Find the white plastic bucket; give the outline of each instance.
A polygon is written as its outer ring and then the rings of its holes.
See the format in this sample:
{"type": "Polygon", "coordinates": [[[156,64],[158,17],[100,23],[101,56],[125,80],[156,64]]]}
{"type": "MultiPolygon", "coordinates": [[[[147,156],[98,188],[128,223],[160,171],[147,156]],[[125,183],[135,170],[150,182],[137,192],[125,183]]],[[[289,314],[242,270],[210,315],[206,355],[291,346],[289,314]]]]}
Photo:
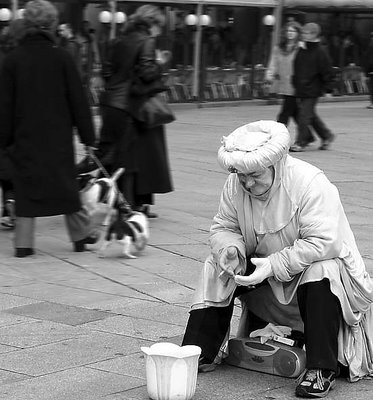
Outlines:
{"type": "Polygon", "coordinates": [[[191,400],[195,393],[198,369],[198,360],[201,353],[201,348],[193,345],[181,346],[171,343],[158,343],[148,347],[140,347],[145,355],[145,359],[147,387],[149,397],[154,400],[191,400]]]}

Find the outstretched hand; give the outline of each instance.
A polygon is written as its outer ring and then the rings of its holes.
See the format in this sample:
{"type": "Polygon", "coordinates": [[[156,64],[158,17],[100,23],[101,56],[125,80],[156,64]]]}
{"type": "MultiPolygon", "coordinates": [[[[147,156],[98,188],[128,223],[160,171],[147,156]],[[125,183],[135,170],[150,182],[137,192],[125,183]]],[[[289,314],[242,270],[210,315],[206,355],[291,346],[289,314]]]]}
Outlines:
{"type": "Polygon", "coordinates": [[[233,246],[230,246],[223,250],[219,260],[219,265],[222,270],[221,276],[224,273],[228,274],[229,276],[234,277],[235,275],[235,271],[239,264],[239,259],[238,252],[237,248],[233,246]]]}
{"type": "Polygon", "coordinates": [[[268,258],[251,258],[251,261],[256,267],[253,273],[248,276],[244,276],[238,275],[235,276],[235,281],[238,285],[245,286],[253,286],[258,284],[273,275],[271,264],[268,258]]]}

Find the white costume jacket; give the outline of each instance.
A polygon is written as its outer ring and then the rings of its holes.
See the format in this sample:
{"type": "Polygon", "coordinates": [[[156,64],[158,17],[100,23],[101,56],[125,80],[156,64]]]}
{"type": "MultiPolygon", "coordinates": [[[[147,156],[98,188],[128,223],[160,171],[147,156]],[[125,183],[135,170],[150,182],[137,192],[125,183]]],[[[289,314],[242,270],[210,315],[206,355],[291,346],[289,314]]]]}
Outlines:
{"type": "Polygon", "coordinates": [[[237,284],[227,276],[219,277],[220,269],[216,264],[221,253],[227,246],[236,246],[239,251],[240,262],[235,273],[244,273],[246,266],[246,256],[269,257],[274,275],[268,279],[270,286],[251,291],[243,303],[243,310],[238,335],[245,335],[245,307],[255,308],[255,313],[269,322],[290,326],[294,329],[303,329],[295,296],[298,285],[329,278],[331,290],[339,299],[343,316],[339,333],[339,361],[350,368],[350,380],[355,381],[364,376],[373,374],[373,282],[366,269],[341,203],[337,189],[326,177],[322,171],[307,163],[287,155],[275,165],[274,183],[268,195],[264,198],[255,197],[245,190],[234,173],[229,175],[222,192],[219,209],[212,225],[210,241],[212,252],[205,262],[201,279],[195,293],[193,308],[213,306],[227,306],[231,300],[237,284]]]}

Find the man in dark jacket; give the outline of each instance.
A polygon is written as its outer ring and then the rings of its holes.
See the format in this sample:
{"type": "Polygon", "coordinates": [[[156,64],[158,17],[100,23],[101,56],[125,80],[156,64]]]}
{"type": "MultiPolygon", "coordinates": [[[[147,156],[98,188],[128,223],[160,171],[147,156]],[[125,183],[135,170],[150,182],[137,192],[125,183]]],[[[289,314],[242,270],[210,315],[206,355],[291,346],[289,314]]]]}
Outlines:
{"type": "Polygon", "coordinates": [[[298,100],[299,104],[298,125],[299,132],[296,144],[290,149],[293,151],[303,151],[309,143],[308,126],[311,125],[322,141],[319,150],[325,150],[329,149],[331,143],[335,138],[335,136],[316,113],[316,106],[319,98],[325,92],[331,91],[332,76],[333,76],[330,58],[320,44],[319,36],[321,31],[320,26],[315,23],[306,23],[302,29],[302,34],[304,42],[303,48],[300,48],[294,62],[294,71],[293,82],[298,100]]]}
{"type": "Polygon", "coordinates": [[[77,67],[80,74],[82,74],[82,63],[81,50],[81,46],[76,38],[73,33],[72,26],[68,23],[61,23],[58,28],[57,31],[60,38],[60,42],[59,43],[60,47],[64,48],[72,57],[77,67]]]}

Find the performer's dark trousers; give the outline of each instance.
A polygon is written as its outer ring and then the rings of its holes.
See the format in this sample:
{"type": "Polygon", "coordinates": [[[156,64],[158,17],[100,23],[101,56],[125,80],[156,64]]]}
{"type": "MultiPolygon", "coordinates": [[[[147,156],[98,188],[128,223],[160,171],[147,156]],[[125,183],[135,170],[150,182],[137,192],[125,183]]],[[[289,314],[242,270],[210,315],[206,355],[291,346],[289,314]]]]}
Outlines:
{"type": "MultiPolygon", "coordinates": [[[[341,316],[340,300],[331,292],[328,278],[321,281],[303,284],[298,287],[297,295],[300,313],[304,323],[304,335],[307,358],[306,368],[311,369],[321,368],[337,371],[338,367],[337,357],[338,353],[338,334],[341,316]]],[[[234,298],[227,307],[211,307],[191,311],[182,343],[184,345],[192,344],[200,346],[202,350],[201,356],[213,361],[221,346],[228,330],[233,312],[234,298]]],[[[253,317],[253,321],[249,321],[249,331],[264,327],[267,323],[252,314],[249,319],[253,317]]],[[[246,288],[238,287],[235,293],[234,297],[240,296],[246,288]]]]}

